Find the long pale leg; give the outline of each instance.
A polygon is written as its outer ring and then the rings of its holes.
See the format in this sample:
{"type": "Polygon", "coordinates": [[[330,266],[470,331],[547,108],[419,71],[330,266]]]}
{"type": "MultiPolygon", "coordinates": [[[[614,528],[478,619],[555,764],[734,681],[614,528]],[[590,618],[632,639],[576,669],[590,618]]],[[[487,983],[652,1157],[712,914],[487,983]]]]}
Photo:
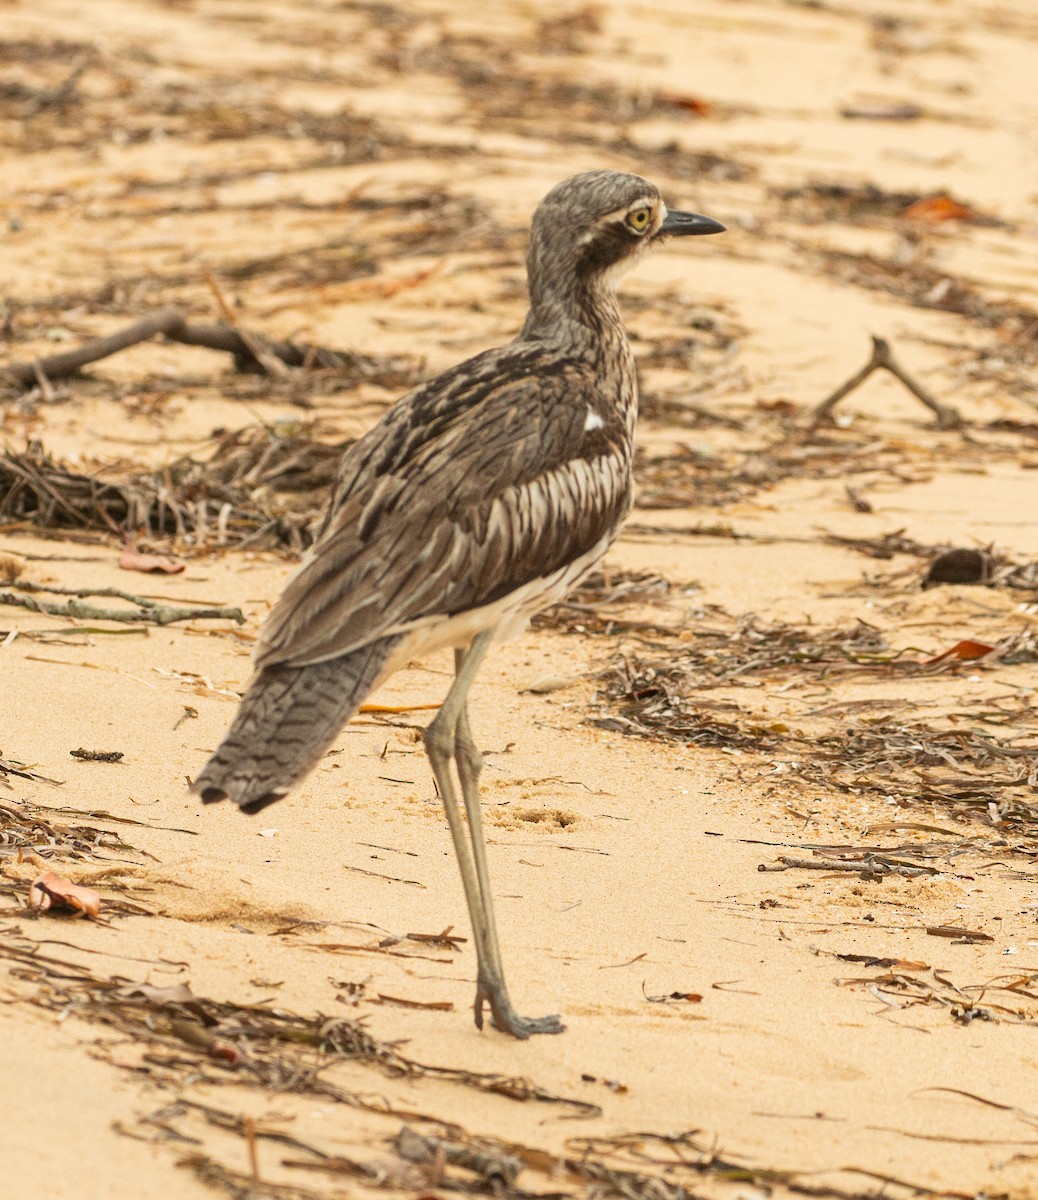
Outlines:
{"type": "Polygon", "coordinates": [[[494,1025],[520,1039],[535,1033],[559,1033],[564,1029],[556,1016],[528,1020],[519,1016],[512,1006],[505,984],[498,945],[482,827],[478,783],[482,759],[469,730],[466,707],[467,694],[492,638],[488,632],[477,636],[466,652],[456,652],[456,677],[441,708],[425,734],[426,751],[438,785],[453,840],[472,925],[477,957],[477,990],[474,1008],[477,1027],[482,1028],[484,1003],[489,1003],[494,1025]],[[469,823],[467,837],[449,764],[455,760],[469,823]]]}

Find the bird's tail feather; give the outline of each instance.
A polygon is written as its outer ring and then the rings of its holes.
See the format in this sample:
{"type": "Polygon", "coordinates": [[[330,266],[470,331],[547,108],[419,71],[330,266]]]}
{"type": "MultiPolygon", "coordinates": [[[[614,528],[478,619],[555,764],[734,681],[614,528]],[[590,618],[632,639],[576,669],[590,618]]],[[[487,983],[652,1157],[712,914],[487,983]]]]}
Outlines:
{"type": "Polygon", "coordinates": [[[332,660],[301,667],[277,665],[262,669],[251,682],[229,731],[192,786],[207,804],[229,797],[247,813],[255,813],[285,795],[316,763],[374,685],[398,638],[385,638],[332,660]]]}

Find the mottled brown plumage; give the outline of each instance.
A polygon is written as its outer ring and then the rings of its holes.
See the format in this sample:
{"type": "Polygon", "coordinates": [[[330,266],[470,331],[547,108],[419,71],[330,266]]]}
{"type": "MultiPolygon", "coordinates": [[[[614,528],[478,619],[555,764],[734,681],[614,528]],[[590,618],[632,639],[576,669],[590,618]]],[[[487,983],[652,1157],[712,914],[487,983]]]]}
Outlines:
{"type": "Polygon", "coordinates": [[[597,170],[565,181],[552,190],[534,214],[528,260],[531,309],[515,342],[463,362],[410,393],[345,453],[323,527],[308,559],[293,576],[260,633],[253,677],[231,729],[193,786],[207,803],[228,797],[252,813],[282,796],[314,765],[374,685],[411,658],[449,645],[456,649],[456,679],[425,740],[451,828],[474,930],[478,961],[476,1023],[481,1026],[484,1001],[489,1003],[496,1026],[520,1037],[563,1029],[556,1017],[527,1020],[514,1013],[504,985],[480,823],[478,784],[480,757],[468,729],[466,694],[490,641],[519,629],[533,612],[566,594],[604,553],[630,508],[632,447],[637,405],[634,363],[615,299],[615,282],[646,248],[670,236],[718,232],[722,226],[696,214],[668,213],[656,188],[636,175],[597,170]],[[454,762],[470,826],[466,837],[450,767],[454,762]]]}

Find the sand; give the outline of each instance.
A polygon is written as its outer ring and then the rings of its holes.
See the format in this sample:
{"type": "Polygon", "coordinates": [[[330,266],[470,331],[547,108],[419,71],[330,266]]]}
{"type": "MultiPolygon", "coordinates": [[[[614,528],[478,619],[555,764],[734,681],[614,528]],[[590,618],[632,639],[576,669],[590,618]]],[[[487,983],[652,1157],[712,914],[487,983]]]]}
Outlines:
{"type": "MultiPolygon", "coordinates": [[[[249,644],[295,560],[255,549],[192,554],[182,575],[145,578],[118,569],[119,541],[6,528],[0,548],[27,581],[240,605],[242,627],[199,620],[120,635],[68,631],[84,624],[5,606],[0,637],[0,757],[60,783],[0,777],[0,804],[112,831],[127,844],[74,853],[66,845],[46,865],[101,892],[105,921],[34,916],[24,909],[41,857],[8,845],[0,859],[3,1196],[331,1196],[444,1189],[437,1166],[405,1176],[391,1146],[404,1114],[528,1148],[517,1188],[580,1195],[591,1185],[544,1162],[578,1156],[587,1140],[639,1133],[642,1155],[594,1142],[589,1157],[701,1195],[1038,1195],[1035,870],[1025,822],[1005,832],[996,805],[1008,796],[1025,812],[1034,755],[1012,789],[969,808],[892,785],[824,787],[797,766],[806,739],[864,727],[875,704],[906,723],[955,717],[962,729],[1001,704],[1012,726],[983,727],[1035,744],[1034,661],[965,664],[939,674],[804,669],[752,674],[702,694],[744,730],[769,724],[775,736],[698,746],[626,734],[607,691],[622,660],[663,661],[694,644],[697,631],[758,617],[807,629],[874,625],[911,657],[936,655],[966,637],[994,644],[1038,624],[1031,592],[956,586],[920,591],[926,556],[881,561],[825,536],[874,540],[894,531],[925,545],[992,545],[1018,564],[1037,560],[1038,22],[1027,0],[910,0],[892,17],[885,5],[611,1],[559,11],[552,5],[7,0],[2,9],[5,361],[21,361],[109,332],[164,304],[218,319],[209,273],[245,328],[370,353],[420,356],[430,373],[509,338],[523,318],[523,239],[531,208],[558,178],[595,165],[642,171],[669,199],[724,221],[726,236],[677,245],[647,261],[624,283],[625,310],[644,374],[641,487],[645,500],[608,556],[608,571],[646,571],[674,585],[617,613],[675,628],[674,636],[579,632],[552,621],[493,651],[473,688],[492,870],[506,968],[519,1011],[562,1013],[564,1035],[519,1044],[473,1023],[471,943],[379,942],[468,926],[460,885],[417,728],[446,691],[448,657],[413,664],[372,698],[401,712],[362,715],[287,801],[247,820],[227,805],[205,810],[187,792],[249,676],[249,644]],[[524,1079],[597,1113],[339,1059],[321,1072],[342,1094],[219,1063],[170,1032],[168,1010],[151,1013],[153,1036],[106,1021],[82,1001],[85,969],[94,980],[168,987],[188,982],[195,997],[348,1020],[415,1061],[524,1079]],[[974,424],[947,432],[889,375],[875,375],[838,408],[840,427],[803,433],[810,409],[868,359],[870,333],[889,338],[911,373],[974,424]],[[950,196],[986,219],[931,222],[834,211],[804,192],[813,183],[950,196]],[[816,846],[911,850],[945,839],[926,874],[770,870],[816,846]],[[367,1174],[284,1165],[318,1161],[276,1133],[357,1163],[382,1164],[367,1174]],[[660,1139],[691,1131],[698,1169],[667,1169],[676,1151],[660,1139]],[[77,761],[77,747],[123,752],[118,764],[77,761]],[[712,488],[720,464],[742,464],[729,495],[712,488]],[[34,969],[10,952],[37,953],[77,966],[34,969]],[[887,105],[917,105],[913,120],[875,119],[887,105]],[[258,1130],[256,1177],[238,1118],[258,1130]],[[661,495],[653,459],[680,462],[661,495]],[[872,512],[855,511],[845,485],[868,497],[872,512]],[[989,940],[928,934],[941,925],[989,940]]],[[[224,357],[157,341],[109,359],[49,398],[8,399],[2,433],[9,448],[35,438],[69,464],[161,464],[205,448],[212,430],[317,417],[327,438],[356,436],[395,397],[374,383],[313,398],[302,410],[274,387],[249,393],[224,357]]]]}

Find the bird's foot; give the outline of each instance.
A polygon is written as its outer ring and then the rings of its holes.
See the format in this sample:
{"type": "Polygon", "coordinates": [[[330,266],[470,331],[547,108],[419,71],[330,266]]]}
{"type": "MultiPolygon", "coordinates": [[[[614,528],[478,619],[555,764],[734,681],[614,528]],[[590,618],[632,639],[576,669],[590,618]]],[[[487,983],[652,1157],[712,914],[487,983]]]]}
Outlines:
{"type": "Polygon", "coordinates": [[[556,1014],[538,1018],[525,1018],[516,1014],[503,984],[481,982],[477,983],[477,991],[474,1006],[476,1028],[482,1029],[484,1004],[490,1005],[491,1023],[497,1029],[521,1040],[525,1040],[535,1034],[558,1034],[564,1032],[565,1026],[556,1014]]]}

